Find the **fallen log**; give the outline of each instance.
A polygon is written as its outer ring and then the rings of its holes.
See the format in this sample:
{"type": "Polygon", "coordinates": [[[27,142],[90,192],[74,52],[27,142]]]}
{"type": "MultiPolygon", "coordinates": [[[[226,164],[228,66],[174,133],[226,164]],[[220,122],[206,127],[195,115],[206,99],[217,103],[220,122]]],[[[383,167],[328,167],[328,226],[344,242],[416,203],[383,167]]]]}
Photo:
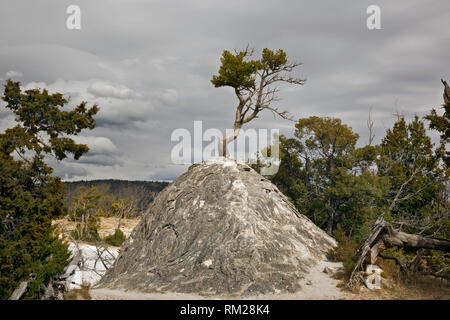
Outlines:
{"type": "Polygon", "coordinates": [[[372,227],[372,231],[364,243],[356,253],[358,259],[356,264],[346,285],[346,288],[351,288],[360,284],[363,280],[364,266],[367,264],[375,264],[376,258],[385,248],[396,247],[403,247],[429,249],[439,250],[441,251],[450,252],[450,241],[442,239],[428,238],[419,235],[406,233],[401,231],[395,230],[391,224],[384,220],[383,214],[381,215],[372,227]]]}
{"type": "Polygon", "coordinates": [[[30,273],[30,278],[28,281],[24,281],[20,283],[20,284],[14,291],[10,297],[9,300],[20,300],[26,292],[28,289],[31,283],[33,283],[36,277],[36,276],[33,272],[31,275],[30,273]]]}
{"type": "Polygon", "coordinates": [[[80,250],[78,252],[67,266],[63,270],[61,274],[56,276],[52,276],[49,281],[47,285],[41,285],[40,292],[41,292],[40,297],[41,300],[64,300],[64,295],[67,290],[67,284],[68,279],[75,271],[78,266],[83,263],[83,258],[80,250]]]}

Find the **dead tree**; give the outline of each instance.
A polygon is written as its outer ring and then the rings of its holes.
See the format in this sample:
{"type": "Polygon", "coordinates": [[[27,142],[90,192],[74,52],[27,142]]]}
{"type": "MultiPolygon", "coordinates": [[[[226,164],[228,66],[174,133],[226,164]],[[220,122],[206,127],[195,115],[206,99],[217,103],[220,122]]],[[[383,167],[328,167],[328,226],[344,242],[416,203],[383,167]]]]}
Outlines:
{"type": "Polygon", "coordinates": [[[104,275],[96,271],[97,269],[97,265],[98,261],[100,261],[105,269],[106,270],[108,270],[114,263],[116,259],[116,256],[109,251],[107,246],[103,244],[100,243],[95,245],[96,251],[96,259],[94,263],[94,266],[92,270],[96,273],[101,276],[104,275]]]}
{"type": "Polygon", "coordinates": [[[409,234],[401,231],[395,230],[391,224],[384,220],[383,214],[381,215],[374,224],[371,232],[364,243],[356,253],[358,259],[356,264],[346,285],[347,288],[351,288],[356,286],[362,282],[362,276],[364,272],[364,266],[367,264],[374,264],[381,252],[387,248],[394,247],[401,247],[418,248],[440,250],[446,252],[450,252],[450,241],[442,239],[429,238],[414,234],[409,234]]]}
{"type": "Polygon", "coordinates": [[[118,218],[118,224],[116,230],[120,230],[121,224],[123,219],[125,219],[135,214],[137,207],[137,200],[132,196],[129,198],[124,198],[120,199],[112,205],[113,209],[114,212],[115,210],[115,217],[118,218]]]}

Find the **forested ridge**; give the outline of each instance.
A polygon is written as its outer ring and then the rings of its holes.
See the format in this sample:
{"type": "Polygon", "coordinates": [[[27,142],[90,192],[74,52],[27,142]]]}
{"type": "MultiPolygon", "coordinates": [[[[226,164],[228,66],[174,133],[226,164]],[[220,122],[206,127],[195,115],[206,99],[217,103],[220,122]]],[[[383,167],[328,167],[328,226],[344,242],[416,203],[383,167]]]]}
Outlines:
{"type": "Polygon", "coordinates": [[[168,182],[152,181],[134,181],[126,180],[104,179],[85,181],[83,180],[79,181],[63,182],[67,192],[63,199],[70,209],[73,199],[73,197],[77,195],[79,188],[83,186],[89,188],[96,187],[99,192],[107,196],[112,195],[118,198],[134,198],[137,208],[139,212],[145,211],[156,195],[169,184],[168,182]]]}

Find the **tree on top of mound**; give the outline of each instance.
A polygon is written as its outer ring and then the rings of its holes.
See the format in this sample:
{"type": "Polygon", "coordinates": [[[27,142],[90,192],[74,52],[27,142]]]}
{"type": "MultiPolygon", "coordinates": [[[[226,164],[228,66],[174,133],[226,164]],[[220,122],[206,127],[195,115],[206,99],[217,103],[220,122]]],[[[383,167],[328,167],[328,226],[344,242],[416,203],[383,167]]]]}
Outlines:
{"type": "Polygon", "coordinates": [[[278,96],[279,88],[275,85],[283,82],[302,86],[305,82],[305,79],[295,78],[288,75],[292,70],[302,64],[291,62],[287,59],[286,53],[282,50],[273,51],[267,48],[263,49],[261,59],[251,59],[255,50],[248,47],[244,50],[239,52],[232,53],[226,50],[222,53],[221,64],[218,74],[213,76],[211,82],[216,87],[228,86],[233,88],[238,101],[233,129],[232,133],[223,137],[221,143],[220,151],[224,157],[227,155],[227,144],[237,138],[240,130],[243,125],[257,117],[260,112],[264,110],[269,110],[275,115],[277,115],[285,119],[289,119],[289,115],[287,111],[281,111],[273,104],[280,100],[278,96]]]}

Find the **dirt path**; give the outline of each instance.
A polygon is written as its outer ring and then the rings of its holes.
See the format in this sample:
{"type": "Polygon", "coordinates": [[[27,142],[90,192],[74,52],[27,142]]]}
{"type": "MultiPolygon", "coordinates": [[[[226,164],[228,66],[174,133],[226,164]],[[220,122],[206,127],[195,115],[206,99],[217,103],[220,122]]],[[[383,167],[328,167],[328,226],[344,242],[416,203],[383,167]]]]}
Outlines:
{"type": "MultiPolygon", "coordinates": [[[[242,299],[247,300],[255,299],[260,300],[332,300],[355,299],[355,295],[351,293],[343,291],[337,287],[339,281],[333,278],[328,274],[322,271],[327,267],[334,271],[341,268],[343,264],[332,262],[324,261],[311,268],[310,272],[301,283],[303,289],[293,294],[273,294],[257,296],[249,296],[242,299]]],[[[232,299],[236,299],[236,297],[226,296],[210,296],[206,297],[193,294],[171,293],[158,294],[152,293],[147,293],[119,290],[115,290],[102,288],[92,289],[90,293],[93,300],[194,300],[217,299],[221,300],[232,299]]]]}

